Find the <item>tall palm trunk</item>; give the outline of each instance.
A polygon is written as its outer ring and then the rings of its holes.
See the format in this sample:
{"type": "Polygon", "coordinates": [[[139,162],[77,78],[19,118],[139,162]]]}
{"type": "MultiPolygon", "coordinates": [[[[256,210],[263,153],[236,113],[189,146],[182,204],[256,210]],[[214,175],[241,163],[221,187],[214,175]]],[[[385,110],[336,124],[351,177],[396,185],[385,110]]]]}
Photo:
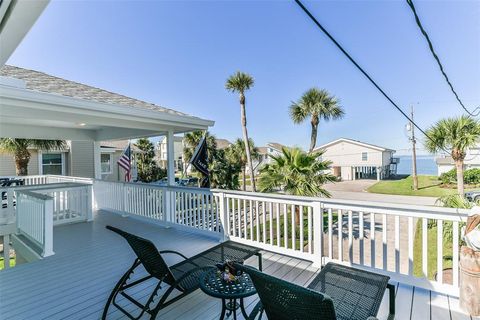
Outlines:
{"type": "Polygon", "coordinates": [[[256,192],[255,178],[254,176],[253,165],[250,150],[247,128],[246,112],[245,103],[245,97],[243,93],[240,93],[241,116],[241,120],[243,137],[244,141],[248,167],[249,167],[251,184],[253,192],[256,192]]]}
{"type": "Polygon", "coordinates": [[[464,195],[464,180],[463,167],[464,165],[463,160],[455,160],[456,169],[457,181],[457,191],[459,195],[463,197],[464,195]]]}
{"type": "Polygon", "coordinates": [[[243,187],[243,191],[246,191],[246,166],[244,166],[242,167],[242,171],[243,187]]]}
{"type": "Polygon", "coordinates": [[[309,153],[311,153],[315,147],[316,143],[318,128],[319,121],[318,116],[314,115],[313,114],[311,121],[311,128],[312,126],[311,133],[311,140],[310,144],[309,153]]]}
{"type": "Polygon", "coordinates": [[[14,157],[16,169],[16,175],[19,176],[24,176],[28,175],[28,164],[30,160],[31,155],[27,149],[20,149],[15,152],[14,157]]]}

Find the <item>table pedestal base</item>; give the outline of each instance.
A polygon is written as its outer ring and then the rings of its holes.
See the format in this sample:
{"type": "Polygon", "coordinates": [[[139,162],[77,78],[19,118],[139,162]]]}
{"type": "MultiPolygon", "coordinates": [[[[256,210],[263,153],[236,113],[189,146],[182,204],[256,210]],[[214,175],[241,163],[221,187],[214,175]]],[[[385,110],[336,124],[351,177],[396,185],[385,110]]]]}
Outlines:
{"type": "Polygon", "coordinates": [[[246,320],[248,316],[244,307],[244,306],[243,298],[238,299],[222,299],[222,309],[220,317],[220,320],[224,320],[226,316],[228,318],[229,317],[233,314],[233,320],[237,320],[237,317],[236,310],[240,309],[241,313],[246,320]]]}

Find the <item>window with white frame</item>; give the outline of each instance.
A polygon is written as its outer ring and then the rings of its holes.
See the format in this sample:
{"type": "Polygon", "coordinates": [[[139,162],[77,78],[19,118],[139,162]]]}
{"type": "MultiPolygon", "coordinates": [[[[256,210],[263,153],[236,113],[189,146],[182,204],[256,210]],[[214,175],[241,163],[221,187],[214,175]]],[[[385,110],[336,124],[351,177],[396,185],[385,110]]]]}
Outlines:
{"type": "Polygon", "coordinates": [[[101,153],[101,173],[104,174],[111,174],[113,170],[112,171],[113,161],[113,157],[111,153],[101,153]]]}
{"type": "Polygon", "coordinates": [[[362,161],[367,161],[368,159],[368,153],[366,152],[362,152],[362,161]]]}
{"type": "Polygon", "coordinates": [[[63,175],[64,173],[64,157],[62,153],[43,153],[41,157],[41,174],[63,175]]]}

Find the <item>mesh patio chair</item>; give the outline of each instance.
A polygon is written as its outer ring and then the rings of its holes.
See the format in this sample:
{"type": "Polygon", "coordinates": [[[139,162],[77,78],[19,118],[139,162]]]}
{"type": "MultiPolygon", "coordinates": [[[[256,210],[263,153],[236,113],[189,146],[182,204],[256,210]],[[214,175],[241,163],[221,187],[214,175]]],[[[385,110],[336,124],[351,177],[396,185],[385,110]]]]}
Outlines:
{"type": "Polygon", "coordinates": [[[314,279],[306,289],[302,287],[265,274],[248,266],[242,267],[250,276],[257,290],[260,300],[250,315],[250,319],[260,318],[263,310],[269,319],[285,320],[290,319],[325,319],[358,320],[375,319],[385,292],[388,286],[390,297],[390,313],[388,319],[394,319],[395,309],[394,286],[388,284],[389,277],[329,262],[314,279]]]}
{"type": "Polygon", "coordinates": [[[112,304],[130,319],[140,319],[145,313],[149,314],[151,319],[155,319],[159,311],[189,294],[199,288],[199,278],[206,270],[217,263],[227,260],[239,261],[247,259],[256,254],[259,258],[259,264],[261,268],[261,255],[259,249],[249,246],[235,243],[228,241],[220,244],[189,258],[178,252],[170,250],[158,251],[151,241],[111,226],[106,226],[106,228],[122,236],[126,240],[137,256],[133,264],[117,283],[111,293],[104,308],[102,319],[107,318],[109,308],[112,304]],[[144,305],[126,292],[126,290],[140,284],[150,279],[158,281],[144,305]],[[117,298],[119,294],[140,309],[139,315],[134,316],[118,303],[117,298]],[[169,267],[161,255],[174,254],[181,257],[182,261],[169,267]],[[138,266],[143,266],[148,275],[137,280],[129,281],[138,266]],[[168,288],[155,305],[154,300],[163,282],[168,288]],[[173,291],[179,291],[177,295],[169,299],[173,291]]]}

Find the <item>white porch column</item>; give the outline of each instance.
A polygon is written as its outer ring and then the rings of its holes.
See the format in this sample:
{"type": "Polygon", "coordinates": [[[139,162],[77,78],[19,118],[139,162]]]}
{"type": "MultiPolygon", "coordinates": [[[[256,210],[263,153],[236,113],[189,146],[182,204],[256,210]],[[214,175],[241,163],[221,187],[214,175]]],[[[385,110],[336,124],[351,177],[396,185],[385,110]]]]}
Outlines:
{"type": "Polygon", "coordinates": [[[376,173],[377,179],[377,181],[380,181],[381,179],[381,171],[382,167],[377,167],[376,173]]]}
{"type": "Polygon", "coordinates": [[[172,185],[171,186],[175,185],[175,181],[174,156],[175,158],[174,149],[174,132],[172,131],[168,131],[167,134],[167,173],[168,185],[172,185]]]}
{"type": "Polygon", "coordinates": [[[94,178],[97,179],[101,179],[101,146],[99,141],[94,141],[94,178]]]}

